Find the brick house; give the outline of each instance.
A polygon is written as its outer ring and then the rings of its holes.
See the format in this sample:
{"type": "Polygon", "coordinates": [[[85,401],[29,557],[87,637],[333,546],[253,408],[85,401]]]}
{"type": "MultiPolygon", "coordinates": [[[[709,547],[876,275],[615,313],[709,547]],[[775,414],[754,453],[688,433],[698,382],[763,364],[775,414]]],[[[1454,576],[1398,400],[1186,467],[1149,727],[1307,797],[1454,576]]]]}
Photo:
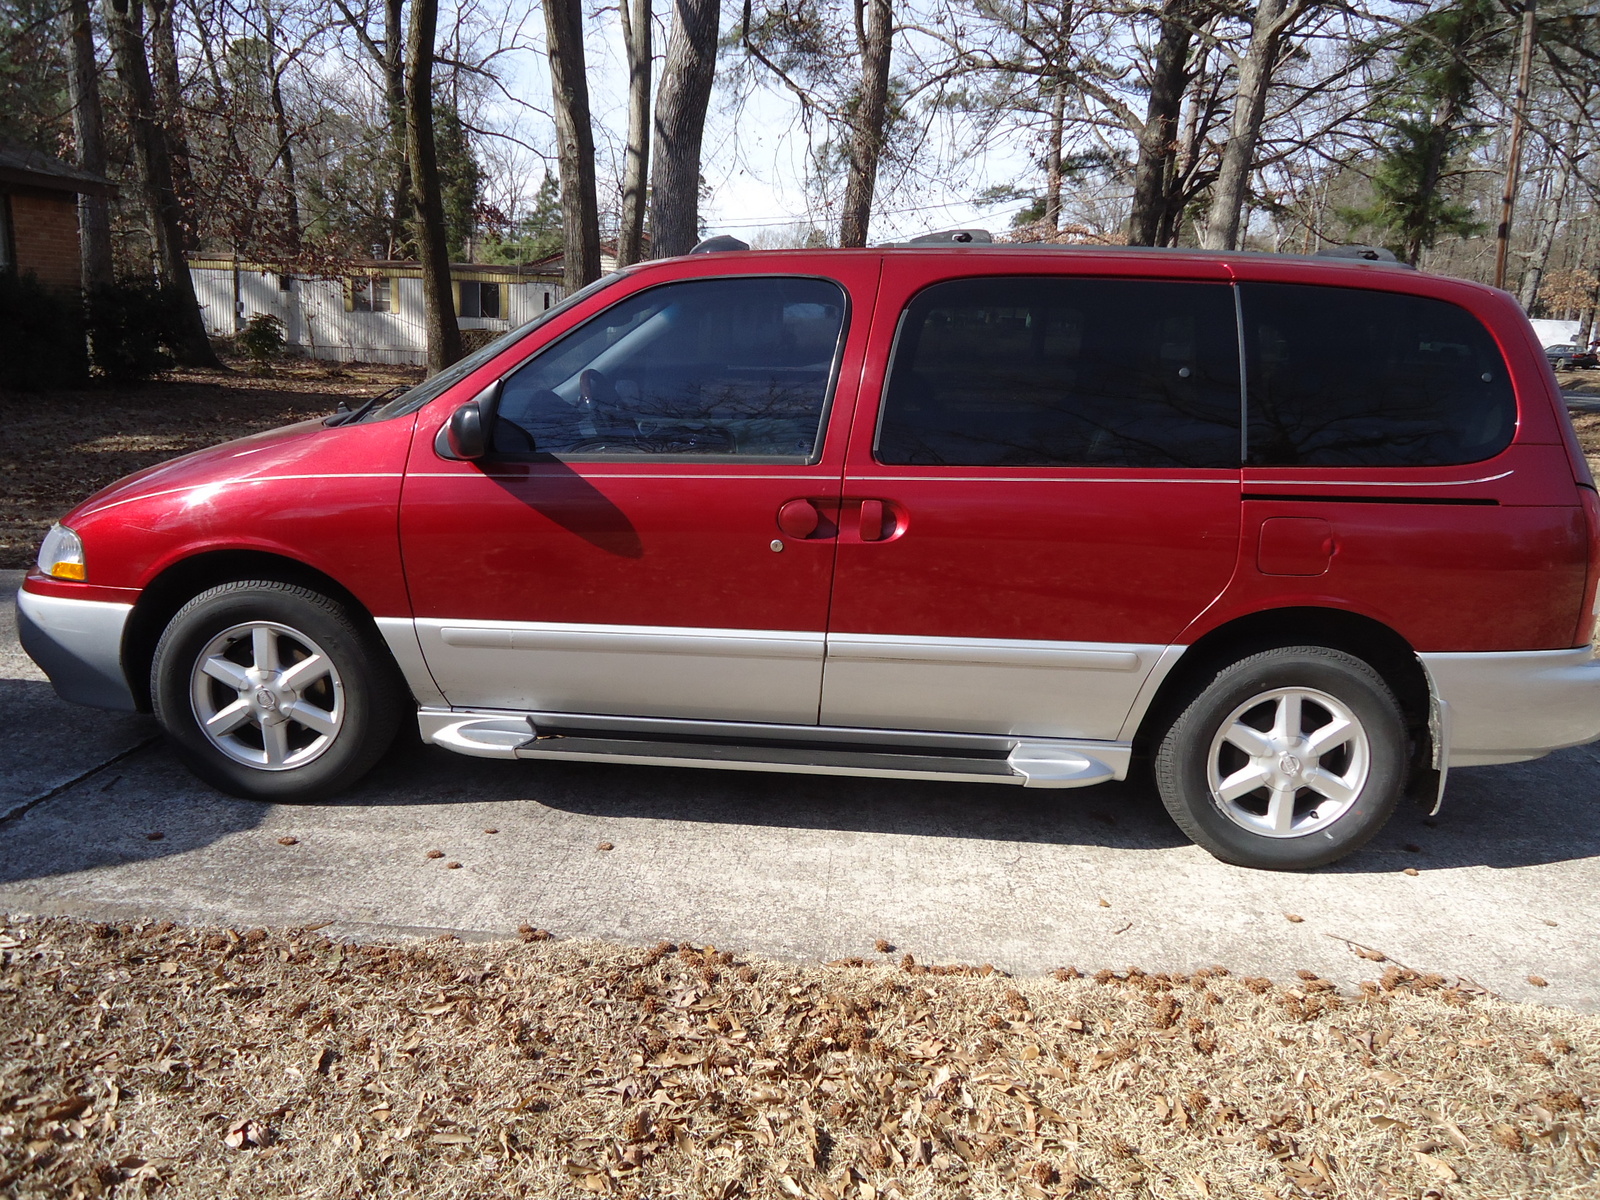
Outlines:
{"type": "Polygon", "coordinates": [[[81,266],[77,203],[78,194],[114,195],[116,188],[106,180],[53,157],[13,143],[0,143],[0,269],[35,275],[42,284],[55,290],[69,290],[81,287],[81,266]]]}

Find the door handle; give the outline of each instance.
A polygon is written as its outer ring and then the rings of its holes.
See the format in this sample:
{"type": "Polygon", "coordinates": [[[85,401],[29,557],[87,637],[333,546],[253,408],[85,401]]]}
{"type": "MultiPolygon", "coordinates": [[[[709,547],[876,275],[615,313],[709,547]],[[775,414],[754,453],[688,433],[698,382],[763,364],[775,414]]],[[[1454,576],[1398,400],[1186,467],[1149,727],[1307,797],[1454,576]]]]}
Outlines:
{"type": "Polygon", "coordinates": [[[894,540],[904,532],[906,524],[904,510],[892,502],[874,498],[849,502],[856,515],[856,537],[862,542],[882,542],[894,540]]]}
{"type": "Polygon", "coordinates": [[[876,541],[882,539],[885,512],[882,500],[869,499],[861,501],[858,526],[860,538],[864,541],[876,541]]]}

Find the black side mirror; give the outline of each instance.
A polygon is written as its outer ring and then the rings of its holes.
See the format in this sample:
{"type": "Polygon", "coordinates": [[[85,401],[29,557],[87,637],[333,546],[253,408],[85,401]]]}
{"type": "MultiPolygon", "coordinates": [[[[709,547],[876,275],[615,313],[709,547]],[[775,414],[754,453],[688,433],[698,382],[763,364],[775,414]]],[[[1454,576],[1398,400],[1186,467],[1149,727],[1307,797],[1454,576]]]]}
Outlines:
{"type": "Polygon", "coordinates": [[[443,431],[450,456],[461,460],[476,460],[486,457],[491,449],[501,387],[497,380],[470,401],[455,410],[443,431]]]}

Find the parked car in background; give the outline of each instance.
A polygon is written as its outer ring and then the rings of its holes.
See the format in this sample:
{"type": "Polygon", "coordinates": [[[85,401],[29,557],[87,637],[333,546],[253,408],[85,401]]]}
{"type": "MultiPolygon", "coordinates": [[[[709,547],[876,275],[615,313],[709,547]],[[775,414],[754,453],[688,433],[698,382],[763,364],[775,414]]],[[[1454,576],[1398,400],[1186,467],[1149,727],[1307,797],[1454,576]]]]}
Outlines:
{"type": "Polygon", "coordinates": [[[1086,247],[994,246],[968,241],[859,250],[713,251],[617,272],[397,399],[212,448],[134,475],[78,505],[48,536],[18,598],[23,643],[68,700],[154,712],[191,768],[222,790],[269,800],[324,796],[354,783],[413,720],[425,741],[466,755],[802,772],[1074,788],[1150,771],[1169,813],[1191,838],[1224,861],[1283,870],[1328,864],[1370,840],[1403,800],[1436,806],[1449,768],[1523,761],[1600,736],[1600,673],[1590,643],[1600,569],[1600,499],[1528,319],[1506,293],[1379,262],[1086,247]]]}
{"type": "Polygon", "coordinates": [[[1571,344],[1559,344],[1545,347],[1544,352],[1546,358],[1555,369],[1570,369],[1593,368],[1600,364],[1600,360],[1592,349],[1586,350],[1571,344]]]}

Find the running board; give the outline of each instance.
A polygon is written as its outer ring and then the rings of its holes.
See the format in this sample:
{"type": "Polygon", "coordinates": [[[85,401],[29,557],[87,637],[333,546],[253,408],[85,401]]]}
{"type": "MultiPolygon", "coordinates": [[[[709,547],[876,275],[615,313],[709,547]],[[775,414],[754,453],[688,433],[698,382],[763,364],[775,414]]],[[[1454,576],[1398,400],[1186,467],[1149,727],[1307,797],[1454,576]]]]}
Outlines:
{"type": "Polygon", "coordinates": [[[451,711],[425,708],[418,713],[422,740],[474,758],[545,759],[913,779],[998,783],[1034,787],[1081,787],[1125,777],[1130,751],[1128,744],[961,734],[911,734],[906,731],[730,724],[706,721],[663,721],[632,719],[451,711]]]}

